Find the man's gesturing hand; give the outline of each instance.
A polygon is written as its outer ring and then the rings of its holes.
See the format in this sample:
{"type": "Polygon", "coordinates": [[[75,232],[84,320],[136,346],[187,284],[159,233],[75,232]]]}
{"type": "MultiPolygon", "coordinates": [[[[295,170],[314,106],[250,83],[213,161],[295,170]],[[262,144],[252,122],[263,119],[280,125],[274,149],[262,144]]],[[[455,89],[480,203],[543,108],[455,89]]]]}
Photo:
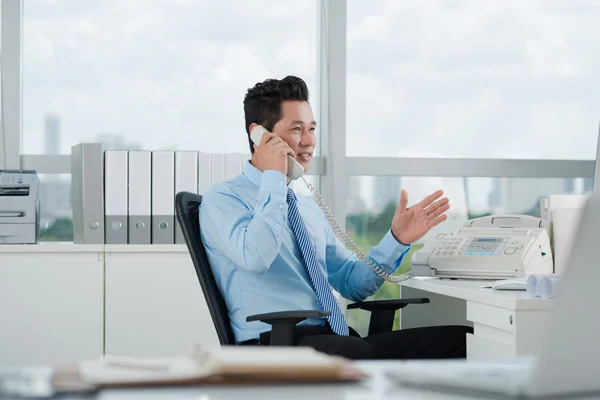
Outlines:
{"type": "Polygon", "coordinates": [[[421,238],[433,227],[447,219],[445,212],[450,208],[448,197],[437,200],[443,195],[443,191],[439,190],[433,193],[420,202],[411,207],[407,208],[408,202],[408,196],[404,188],[401,192],[400,202],[394,214],[391,227],[392,233],[398,242],[407,245],[411,244],[421,238]]]}

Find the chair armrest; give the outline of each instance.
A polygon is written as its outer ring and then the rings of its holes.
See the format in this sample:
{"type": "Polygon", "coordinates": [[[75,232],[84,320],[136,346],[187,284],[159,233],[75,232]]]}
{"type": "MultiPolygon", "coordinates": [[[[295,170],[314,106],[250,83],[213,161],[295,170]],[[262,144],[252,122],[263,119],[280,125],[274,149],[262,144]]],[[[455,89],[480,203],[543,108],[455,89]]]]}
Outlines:
{"type": "Polygon", "coordinates": [[[301,321],[307,318],[320,318],[325,317],[330,315],[330,311],[316,310],[295,310],[291,311],[284,311],[267,313],[252,315],[247,317],[246,320],[248,322],[256,321],[260,321],[271,324],[272,323],[278,323],[278,321],[288,319],[296,319],[301,318],[300,322],[301,321]],[[266,322],[271,321],[273,322],[266,322]]]}
{"type": "Polygon", "coordinates": [[[357,308],[369,311],[386,310],[396,310],[401,309],[410,304],[421,304],[430,303],[430,300],[427,298],[407,298],[405,299],[402,298],[398,299],[378,300],[370,301],[366,301],[354,303],[347,306],[347,309],[357,309],[357,308]]]}
{"type": "Polygon", "coordinates": [[[412,298],[402,299],[379,300],[359,302],[348,305],[346,309],[363,309],[371,312],[368,335],[373,335],[385,332],[392,331],[396,310],[401,309],[410,304],[421,304],[430,303],[429,298],[412,298]]]}
{"type": "Polygon", "coordinates": [[[270,344],[272,346],[293,346],[295,341],[295,332],[296,324],[308,318],[322,318],[330,315],[330,311],[318,310],[294,310],[290,311],[275,312],[252,315],[246,318],[246,322],[259,321],[272,325],[270,344]]]}

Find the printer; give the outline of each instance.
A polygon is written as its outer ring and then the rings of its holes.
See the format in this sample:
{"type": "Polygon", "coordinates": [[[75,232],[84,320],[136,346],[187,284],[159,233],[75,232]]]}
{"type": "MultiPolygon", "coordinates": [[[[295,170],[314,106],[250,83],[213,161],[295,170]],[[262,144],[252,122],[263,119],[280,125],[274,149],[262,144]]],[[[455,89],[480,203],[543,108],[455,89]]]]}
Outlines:
{"type": "Polygon", "coordinates": [[[39,191],[39,181],[36,172],[32,170],[0,170],[0,244],[36,244],[38,240],[40,210],[39,191]]]}
{"type": "Polygon", "coordinates": [[[504,279],[523,278],[533,274],[551,274],[554,270],[551,242],[546,228],[547,220],[525,215],[497,215],[477,218],[467,221],[464,226],[449,233],[439,233],[431,240],[427,241],[423,247],[413,253],[411,262],[414,276],[426,276],[446,278],[503,280],[504,279]]]}

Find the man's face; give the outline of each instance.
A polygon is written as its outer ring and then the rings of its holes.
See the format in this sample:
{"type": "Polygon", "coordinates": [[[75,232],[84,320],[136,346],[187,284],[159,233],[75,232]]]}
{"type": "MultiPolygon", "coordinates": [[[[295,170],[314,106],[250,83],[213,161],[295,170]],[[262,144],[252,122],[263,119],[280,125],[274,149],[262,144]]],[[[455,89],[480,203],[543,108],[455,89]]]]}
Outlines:
{"type": "Polygon", "coordinates": [[[310,104],[304,101],[284,101],[282,104],[282,119],[274,125],[273,132],[289,144],[296,155],[296,159],[303,167],[306,173],[308,170],[316,145],[316,122],[310,104]]]}

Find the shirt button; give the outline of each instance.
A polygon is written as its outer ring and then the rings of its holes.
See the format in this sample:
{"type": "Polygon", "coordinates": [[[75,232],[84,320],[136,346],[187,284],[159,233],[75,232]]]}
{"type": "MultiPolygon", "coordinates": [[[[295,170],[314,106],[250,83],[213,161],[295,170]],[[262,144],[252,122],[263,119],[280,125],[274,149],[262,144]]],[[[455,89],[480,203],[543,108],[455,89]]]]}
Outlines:
{"type": "Polygon", "coordinates": [[[281,180],[277,182],[280,184],[278,185],[283,186],[284,182],[281,180]]]}
{"type": "Polygon", "coordinates": [[[280,209],[284,208],[283,207],[282,203],[281,205],[280,203],[278,207],[280,208],[278,209],[280,209]]]}
{"type": "Polygon", "coordinates": [[[400,256],[402,254],[399,252],[398,251],[397,256],[400,256]]]}

